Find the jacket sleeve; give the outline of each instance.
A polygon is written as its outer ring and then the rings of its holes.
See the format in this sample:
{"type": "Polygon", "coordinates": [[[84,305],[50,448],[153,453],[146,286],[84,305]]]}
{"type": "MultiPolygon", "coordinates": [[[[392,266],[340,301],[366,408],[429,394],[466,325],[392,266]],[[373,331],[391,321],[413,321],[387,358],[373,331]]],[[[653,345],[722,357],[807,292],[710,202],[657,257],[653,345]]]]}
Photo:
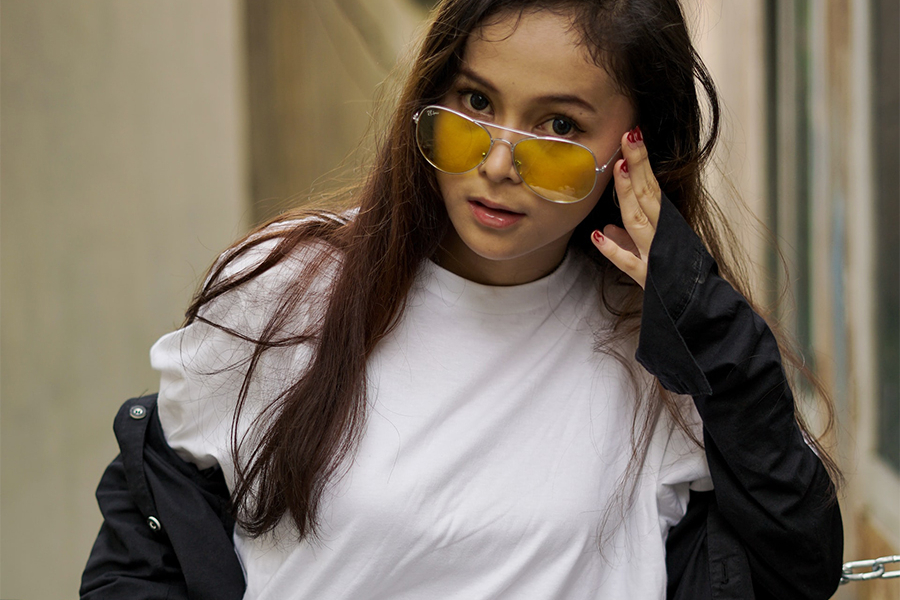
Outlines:
{"type": "MultiPolygon", "coordinates": [[[[832,483],[822,463],[804,439],[795,419],[793,400],[774,335],[761,317],[754,313],[747,301],[718,275],[717,264],[671,202],[663,196],[661,214],[650,253],[637,360],[671,392],[691,395],[704,424],[704,443],[714,488],[713,497],[702,500],[717,517],[704,523],[722,525],[735,534],[745,549],[757,597],[811,599],[830,597],[839,583],[843,543],[842,523],[832,483]]],[[[713,553],[704,543],[696,542],[698,551],[713,553]]],[[[719,570],[710,563],[710,574],[719,570]]]]}
{"type": "Polygon", "coordinates": [[[120,446],[120,454],[105,471],[97,490],[97,498],[104,520],[83,574],[80,595],[83,600],[121,599],[241,599],[244,589],[243,572],[233,547],[232,536],[234,523],[228,512],[228,492],[220,470],[213,468],[202,471],[180,459],[167,445],[157,416],[155,395],[130,400],[124,404],[117,415],[114,429],[120,446]]]}

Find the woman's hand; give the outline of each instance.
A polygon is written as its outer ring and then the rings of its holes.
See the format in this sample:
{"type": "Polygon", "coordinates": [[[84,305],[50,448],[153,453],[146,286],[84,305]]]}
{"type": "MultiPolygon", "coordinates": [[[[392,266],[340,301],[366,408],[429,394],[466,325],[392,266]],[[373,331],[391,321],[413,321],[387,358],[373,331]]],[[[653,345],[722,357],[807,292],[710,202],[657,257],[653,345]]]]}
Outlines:
{"type": "Polygon", "coordinates": [[[593,231],[592,241],[602,254],[644,288],[646,280],[648,258],[651,244],[656,231],[661,205],[661,191],[650,165],[645,144],[639,126],[622,136],[621,146],[624,159],[617,161],[614,167],[614,184],[625,228],[607,224],[602,231],[593,231]]]}

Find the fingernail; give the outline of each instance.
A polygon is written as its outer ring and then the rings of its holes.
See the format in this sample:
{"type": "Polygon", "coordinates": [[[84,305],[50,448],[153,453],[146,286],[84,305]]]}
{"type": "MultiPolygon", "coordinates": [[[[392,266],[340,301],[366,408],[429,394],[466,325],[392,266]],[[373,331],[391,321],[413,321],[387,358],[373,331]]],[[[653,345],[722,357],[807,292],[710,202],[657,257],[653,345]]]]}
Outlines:
{"type": "Polygon", "coordinates": [[[620,168],[621,173],[625,174],[627,175],[629,171],[628,170],[627,160],[623,160],[623,161],[620,168]]]}
{"type": "Polygon", "coordinates": [[[633,130],[629,131],[626,137],[627,137],[628,142],[634,144],[636,141],[635,136],[635,132],[636,131],[633,130]]]}
{"type": "Polygon", "coordinates": [[[602,244],[604,240],[604,236],[602,234],[599,230],[595,230],[592,234],[592,238],[594,242],[598,244],[602,244]]]}
{"type": "Polygon", "coordinates": [[[633,131],[634,132],[634,136],[636,141],[641,142],[643,141],[643,136],[641,130],[639,126],[636,126],[633,131]]]}

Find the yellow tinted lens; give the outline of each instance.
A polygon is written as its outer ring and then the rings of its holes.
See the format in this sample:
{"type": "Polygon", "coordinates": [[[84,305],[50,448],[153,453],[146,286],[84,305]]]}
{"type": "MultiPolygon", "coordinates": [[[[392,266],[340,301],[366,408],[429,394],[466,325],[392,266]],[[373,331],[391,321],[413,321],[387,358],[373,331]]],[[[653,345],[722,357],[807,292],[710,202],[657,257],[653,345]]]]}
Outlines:
{"type": "Polygon", "coordinates": [[[579,201],[586,197],[593,189],[596,179],[596,162],[592,153],[582,146],[558,140],[536,139],[528,139],[517,143],[515,150],[518,171],[524,182],[539,195],[549,200],[562,203],[579,201]]]}
{"type": "Polygon", "coordinates": [[[443,171],[450,173],[463,173],[479,165],[490,148],[491,141],[490,136],[483,128],[464,118],[451,112],[434,108],[426,108],[420,117],[417,132],[419,147],[431,164],[443,171]]]}

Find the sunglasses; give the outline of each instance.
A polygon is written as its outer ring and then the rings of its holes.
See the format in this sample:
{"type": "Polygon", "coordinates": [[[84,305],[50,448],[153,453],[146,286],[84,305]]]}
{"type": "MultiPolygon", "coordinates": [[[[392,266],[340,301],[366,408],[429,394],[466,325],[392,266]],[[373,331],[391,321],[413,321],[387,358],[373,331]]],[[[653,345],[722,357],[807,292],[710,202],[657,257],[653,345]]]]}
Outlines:
{"type": "Polygon", "coordinates": [[[416,138],[418,147],[426,160],[437,169],[448,174],[461,174],[472,170],[484,163],[495,141],[509,145],[515,169],[524,184],[540,197],[554,203],[576,203],[593,193],[599,174],[604,173],[620,152],[619,148],[604,165],[599,167],[594,154],[589,148],[569,140],[551,137],[543,137],[477,120],[445,107],[430,105],[420,110],[412,117],[416,124],[416,138]],[[524,137],[514,143],[492,135],[487,127],[516,134],[524,137]]]}

